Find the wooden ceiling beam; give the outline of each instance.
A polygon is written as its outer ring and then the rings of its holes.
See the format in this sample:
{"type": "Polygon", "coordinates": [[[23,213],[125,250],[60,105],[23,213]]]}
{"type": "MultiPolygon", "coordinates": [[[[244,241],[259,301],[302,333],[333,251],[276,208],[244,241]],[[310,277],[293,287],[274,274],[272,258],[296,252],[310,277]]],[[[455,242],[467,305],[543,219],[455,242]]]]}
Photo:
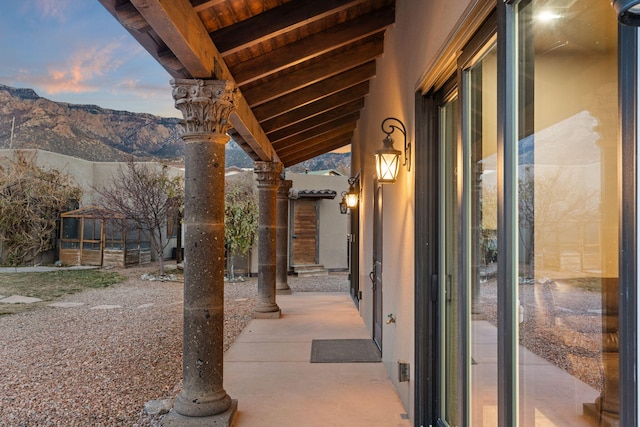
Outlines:
{"type": "Polygon", "coordinates": [[[364,99],[359,99],[337,107],[322,113],[273,132],[266,135],[274,142],[307,130],[325,123],[361,110],[364,106],[364,99]]]}
{"type": "Polygon", "coordinates": [[[323,112],[352,101],[364,98],[368,94],[369,88],[369,82],[367,81],[329,96],[305,105],[301,107],[260,123],[266,133],[272,132],[287,126],[314,116],[323,112]]]}
{"type": "Polygon", "coordinates": [[[138,11],[133,4],[128,2],[116,6],[115,9],[117,16],[118,21],[127,29],[132,29],[139,32],[148,32],[151,28],[147,22],[144,18],[138,11]]]}
{"type": "MultiPolygon", "coordinates": [[[[202,22],[188,0],[174,0],[170,1],[156,0],[131,0],[132,3],[166,45],[184,66],[190,76],[176,76],[208,79],[213,78],[217,79],[235,81],[218,50],[211,40],[202,22]]],[[[242,94],[240,92],[236,108],[230,119],[234,127],[256,154],[264,161],[278,161],[277,155],[242,94]]],[[[158,51],[151,52],[158,60],[158,51]]]]}
{"type": "Polygon", "coordinates": [[[227,0],[193,0],[192,3],[193,7],[196,12],[199,12],[210,8],[218,4],[224,3],[227,0]]]}
{"type": "Polygon", "coordinates": [[[220,29],[210,34],[212,41],[225,56],[235,53],[250,46],[298,28],[349,8],[364,0],[295,0],[229,26],[220,29]]]}
{"type": "Polygon", "coordinates": [[[284,138],[278,141],[274,141],[273,145],[279,149],[292,144],[309,139],[324,133],[329,132],[337,128],[350,124],[355,127],[356,123],[359,118],[359,112],[356,112],[349,115],[341,117],[332,121],[321,124],[312,128],[286,138],[284,138]]]}
{"type": "Polygon", "coordinates": [[[310,147],[304,150],[302,150],[291,156],[281,160],[285,167],[289,167],[304,161],[343,147],[347,145],[351,144],[351,138],[347,138],[343,139],[338,139],[324,145],[316,147],[310,147]]]}
{"type": "Polygon", "coordinates": [[[325,53],[379,32],[394,22],[395,16],[394,7],[388,6],[358,18],[330,28],[320,33],[315,34],[259,56],[238,64],[232,67],[233,74],[238,84],[242,85],[261,78],[325,53]]]}
{"type": "Polygon", "coordinates": [[[278,149],[279,154],[283,156],[289,155],[303,147],[321,144],[331,140],[336,139],[348,134],[352,136],[356,126],[355,122],[336,128],[330,131],[299,142],[282,147],[278,149]]]}
{"type": "Polygon", "coordinates": [[[375,76],[376,70],[376,62],[373,60],[366,63],[355,68],[298,90],[283,96],[275,100],[265,103],[253,108],[254,113],[260,122],[295,109],[301,106],[340,91],[344,89],[366,81],[375,76]]]}
{"type": "Polygon", "coordinates": [[[183,73],[186,71],[184,67],[178,58],[167,48],[158,51],[158,60],[164,67],[169,69],[174,70],[179,73],[183,73]]]}
{"type": "Polygon", "coordinates": [[[161,52],[167,51],[167,47],[158,37],[148,24],[142,25],[137,19],[144,18],[131,3],[123,3],[119,0],[98,0],[105,8],[130,34],[136,41],[154,57],[167,72],[171,76],[175,78],[185,78],[190,77],[184,68],[177,66],[169,59],[159,57],[161,52]],[[136,10],[137,17],[133,18],[130,14],[132,13],[130,6],[136,10]]]}
{"type": "Polygon", "coordinates": [[[231,131],[229,131],[229,135],[239,147],[241,147],[253,161],[259,161],[260,159],[256,154],[246,142],[242,137],[235,129],[231,129],[231,131]]]}
{"type": "Polygon", "coordinates": [[[188,0],[179,0],[168,2],[160,0],[131,0],[131,2],[167,46],[182,63],[193,78],[214,78],[226,80],[233,80],[232,75],[226,67],[222,58],[213,43],[208,43],[207,31],[188,0]]]}
{"type": "Polygon", "coordinates": [[[242,89],[251,107],[279,98],[283,95],[363,64],[375,58],[383,53],[384,37],[375,37],[374,39],[334,55],[327,57],[320,61],[314,61],[288,74],[249,88],[242,89]]]}

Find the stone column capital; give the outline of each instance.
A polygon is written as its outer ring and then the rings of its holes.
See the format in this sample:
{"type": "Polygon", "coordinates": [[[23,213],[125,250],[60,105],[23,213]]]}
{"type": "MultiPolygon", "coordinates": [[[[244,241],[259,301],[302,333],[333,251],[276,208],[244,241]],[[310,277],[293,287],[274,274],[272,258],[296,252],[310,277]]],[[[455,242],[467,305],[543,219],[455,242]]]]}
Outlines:
{"type": "Polygon", "coordinates": [[[278,191],[277,195],[278,199],[288,199],[290,190],[291,190],[293,184],[292,180],[289,180],[281,179],[279,184],[278,191]]]}
{"type": "Polygon", "coordinates": [[[175,108],[181,111],[184,118],[181,122],[186,134],[225,134],[232,126],[229,117],[236,107],[237,101],[237,91],[232,81],[222,80],[180,79],[175,79],[170,82],[173,88],[172,93],[175,103],[175,108]]]}
{"type": "Polygon", "coordinates": [[[278,186],[280,180],[281,180],[280,176],[283,168],[283,164],[279,162],[257,161],[254,164],[254,172],[258,183],[258,187],[278,186]]]}

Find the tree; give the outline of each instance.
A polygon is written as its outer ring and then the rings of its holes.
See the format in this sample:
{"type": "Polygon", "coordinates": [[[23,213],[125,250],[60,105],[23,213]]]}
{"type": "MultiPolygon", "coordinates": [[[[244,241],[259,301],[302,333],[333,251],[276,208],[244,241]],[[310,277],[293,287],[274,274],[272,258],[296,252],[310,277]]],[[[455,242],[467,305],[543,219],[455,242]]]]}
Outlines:
{"type": "Polygon", "coordinates": [[[164,265],[163,252],[169,241],[165,235],[167,223],[178,215],[184,204],[184,180],[182,176],[169,176],[168,168],[164,165],[159,169],[147,164],[137,163],[130,159],[125,166],[121,166],[111,182],[96,190],[102,197],[101,203],[104,208],[112,211],[126,218],[141,230],[149,233],[152,249],[155,253],[158,261],[159,274],[164,275],[164,265]]]}
{"type": "Polygon", "coordinates": [[[46,169],[36,166],[34,156],[28,157],[24,152],[16,151],[16,158],[4,168],[0,167],[0,237],[6,262],[13,266],[32,262],[37,255],[54,247],[55,235],[60,213],[72,209],[82,197],[82,189],[67,175],[55,169],[46,169]]]}
{"type": "Polygon", "coordinates": [[[234,271],[233,258],[238,255],[246,256],[254,244],[257,236],[258,226],[258,209],[257,196],[255,188],[255,180],[253,180],[253,174],[243,174],[238,176],[228,177],[225,182],[225,245],[229,262],[229,277],[234,279],[234,271]]]}
{"type": "Polygon", "coordinates": [[[545,237],[561,235],[577,224],[599,223],[599,190],[595,190],[583,183],[580,177],[571,174],[570,169],[564,168],[548,168],[537,172],[532,165],[526,165],[520,172],[518,183],[518,196],[520,249],[523,255],[520,267],[520,274],[532,281],[535,277],[535,269],[536,253],[541,253],[543,248],[536,249],[536,241],[545,237]]]}

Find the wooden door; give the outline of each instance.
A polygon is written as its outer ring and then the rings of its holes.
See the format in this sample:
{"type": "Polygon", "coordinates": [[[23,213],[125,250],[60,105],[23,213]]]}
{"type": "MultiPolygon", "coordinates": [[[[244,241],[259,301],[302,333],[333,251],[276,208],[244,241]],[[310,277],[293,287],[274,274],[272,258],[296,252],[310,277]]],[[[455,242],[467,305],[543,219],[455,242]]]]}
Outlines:
{"type": "Polygon", "coordinates": [[[102,219],[96,218],[83,218],[82,223],[81,253],[80,256],[80,265],[102,266],[103,256],[104,228],[102,219]]]}
{"type": "Polygon", "coordinates": [[[317,200],[302,200],[298,199],[293,204],[293,232],[291,237],[293,250],[292,257],[292,265],[313,265],[318,264],[317,248],[318,238],[318,225],[317,200]]]}

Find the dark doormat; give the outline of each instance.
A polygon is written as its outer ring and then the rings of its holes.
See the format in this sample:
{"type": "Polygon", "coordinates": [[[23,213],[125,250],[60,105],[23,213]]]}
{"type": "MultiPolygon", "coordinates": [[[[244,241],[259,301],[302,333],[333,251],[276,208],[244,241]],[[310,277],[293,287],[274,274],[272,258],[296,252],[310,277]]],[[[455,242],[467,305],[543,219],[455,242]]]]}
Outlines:
{"type": "Polygon", "coordinates": [[[381,360],[379,352],[373,340],[369,339],[330,339],[326,340],[312,340],[311,356],[310,363],[357,363],[380,362],[381,360]]]}

